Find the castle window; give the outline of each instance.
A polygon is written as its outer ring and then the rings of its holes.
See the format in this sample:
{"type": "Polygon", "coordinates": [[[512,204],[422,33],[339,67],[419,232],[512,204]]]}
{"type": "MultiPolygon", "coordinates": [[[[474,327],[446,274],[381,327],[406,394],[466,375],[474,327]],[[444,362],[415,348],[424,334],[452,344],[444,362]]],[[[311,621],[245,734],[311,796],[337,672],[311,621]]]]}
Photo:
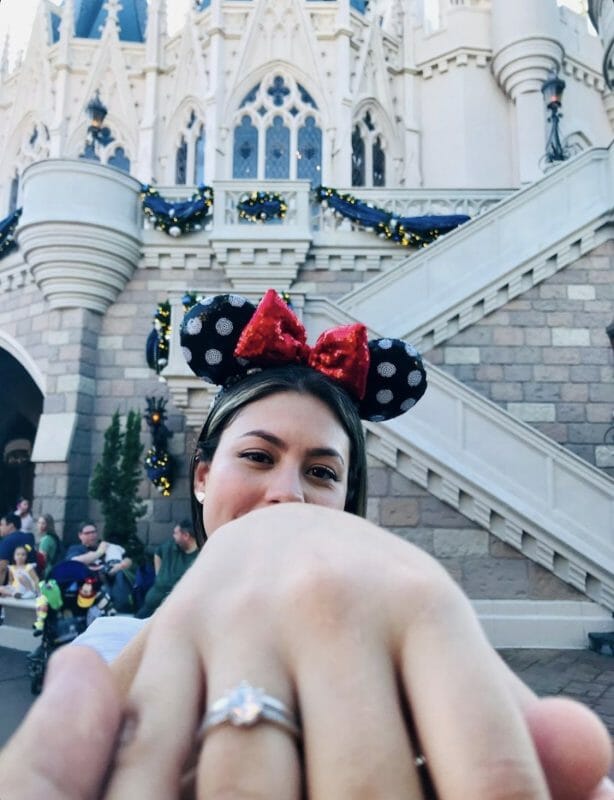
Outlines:
{"type": "Polygon", "coordinates": [[[194,185],[200,185],[204,183],[205,148],[205,132],[204,127],[202,124],[200,127],[198,136],[195,143],[194,177],[194,185]]]}
{"type": "Polygon", "coordinates": [[[191,108],[184,118],[184,126],[177,135],[177,148],[175,154],[175,183],[179,185],[185,185],[189,183],[196,185],[204,184],[205,179],[205,153],[206,129],[201,117],[191,108]]]}
{"type": "Polygon", "coordinates": [[[356,126],[352,135],[352,186],[365,186],[365,145],[361,133],[360,128],[356,126]]]}
{"type": "Polygon", "coordinates": [[[386,186],[386,149],[385,138],[377,124],[377,115],[368,110],[355,124],[352,136],[352,186],[381,187],[386,186]]]}
{"type": "Polygon", "coordinates": [[[297,178],[304,179],[310,180],[313,186],[315,186],[321,183],[322,137],[321,129],[317,127],[314,117],[311,116],[306,119],[304,126],[299,129],[298,136],[298,151],[297,178]]]}
{"type": "Polygon", "coordinates": [[[290,138],[288,128],[284,126],[282,116],[276,116],[273,121],[273,125],[269,127],[266,133],[266,146],[265,177],[272,180],[285,179],[289,178],[289,144],[290,138]]]}
{"type": "Polygon", "coordinates": [[[245,95],[235,115],[232,174],[234,178],[281,180],[286,179],[307,179],[320,184],[323,142],[319,109],[311,94],[291,76],[275,70],[245,95]]]}
{"type": "Polygon", "coordinates": [[[386,185],[385,177],[386,167],[386,159],[385,154],[382,148],[380,136],[378,136],[373,144],[372,149],[373,177],[373,186],[382,187],[386,185]]]}
{"type": "Polygon", "coordinates": [[[234,141],[233,178],[249,178],[253,179],[257,177],[258,155],[258,131],[251,123],[249,116],[245,115],[241,121],[241,125],[235,128],[234,141]]]}
{"type": "Polygon", "coordinates": [[[181,185],[185,185],[187,177],[187,143],[184,137],[182,135],[181,142],[176,153],[176,168],[175,183],[181,185]]]}

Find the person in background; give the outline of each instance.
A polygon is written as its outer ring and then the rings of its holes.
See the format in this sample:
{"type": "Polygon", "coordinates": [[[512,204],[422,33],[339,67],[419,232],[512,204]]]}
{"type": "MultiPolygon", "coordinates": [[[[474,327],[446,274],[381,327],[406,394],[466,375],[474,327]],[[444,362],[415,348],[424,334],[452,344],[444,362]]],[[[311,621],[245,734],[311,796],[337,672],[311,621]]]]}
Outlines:
{"type": "Polygon", "coordinates": [[[172,538],[159,545],[154,555],[155,581],[147,593],[142,607],[135,616],[142,619],[150,616],[166,598],[176,584],[197,558],[199,549],[194,533],[192,523],[186,519],[176,524],[173,531],[172,538]]]}
{"type": "Polygon", "coordinates": [[[132,559],[127,556],[125,549],[121,545],[105,540],[100,540],[96,525],[90,521],[85,521],[81,523],[78,535],[80,542],[69,547],[65,559],[79,562],[87,566],[91,571],[97,575],[101,582],[108,590],[117,611],[130,611],[130,600],[131,584],[125,573],[132,567],[132,559]]]}
{"type": "Polygon", "coordinates": [[[55,523],[52,514],[41,514],[37,520],[38,537],[37,544],[38,552],[44,556],[45,563],[44,568],[44,578],[47,579],[52,570],[63,558],[63,546],[61,541],[55,530],[55,523]]]}
{"type": "Polygon", "coordinates": [[[30,546],[27,557],[27,562],[34,563],[36,559],[35,554],[35,541],[32,533],[23,532],[21,529],[21,518],[17,515],[13,513],[6,513],[0,520],[0,586],[5,585],[7,578],[9,565],[14,561],[14,551],[17,546],[30,546]]]}
{"type": "Polygon", "coordinates": [[[39,581],[34,563],[27,563],[28,553],[29,546],[17,546],[14,551],[14,563],[9,565],[8,569],[9,577],[9,582],[7,586],[0,586],[0,595],[13,597],[17,599],[31,599],[35,598],[40,594],[39,581]]]}
{"type": "Polygon", "coordinates": [[[32,533],[34,528],[33,518],[30,510],[31,506],[29,498],[20,497],[16,506],[15,513],[21,518],[21,530],[25,533],[32,533]]]}

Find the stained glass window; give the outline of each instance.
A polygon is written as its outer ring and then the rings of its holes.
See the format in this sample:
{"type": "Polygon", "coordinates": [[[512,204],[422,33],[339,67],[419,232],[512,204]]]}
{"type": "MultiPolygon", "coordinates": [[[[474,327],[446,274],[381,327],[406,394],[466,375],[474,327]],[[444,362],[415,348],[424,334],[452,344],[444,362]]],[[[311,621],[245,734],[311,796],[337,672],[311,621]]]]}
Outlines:
{"type": "Polygon", "coordinates": [[[322,144],[322,133],[320,128],[316,124],[314,117],[311,116],[306,119],[304,126],[300,128],[298,133],[297,178],[310,180],[313,186],[319,185],[322,181],[321,176],[322,144]]]}
{"type": "Polygon", "coordinates": [[[290,152],[290,134],[289,129],[285,126],[281,116],[276,116],[273,121],[273,125],[266,130],[265,178],[270,180],[285,179],[289,178],[290,152]]]}
{"type": "Polygon", "coordinates": [[[239,106],[235,118],[233,153],[233,176],[265,179],[306,179],[316,183],[322,183],[321,171],[323,154],[323,141],[319,109],[312,95],[290,75],[274,70],[245,95],[239,106]],[[249,163],[249,173],[243,172],[240,165],[249,163]],[[249,118],[244,113],[248,107],[251,111],[249,118]]]}
{"type": "Polygon", "coordinates": [[[235,128],[234,135],[233,164],[233,178],[243,178],[254,179],[257,177],[258,155],[258,130],[253,126],[249,116],[244,114],[241,121],[241,124],[235,128]]]}

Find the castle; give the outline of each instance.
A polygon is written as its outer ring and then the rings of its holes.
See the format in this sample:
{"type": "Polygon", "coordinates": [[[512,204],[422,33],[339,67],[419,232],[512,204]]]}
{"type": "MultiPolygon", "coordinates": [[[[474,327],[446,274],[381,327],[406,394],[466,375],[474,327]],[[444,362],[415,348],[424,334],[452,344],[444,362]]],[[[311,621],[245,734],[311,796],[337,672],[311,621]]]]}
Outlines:
{"type": "Polygon", "coordinates": [[[145,345],[158,304],[168,300],[176,334],[186,290],[200,295],[233,290],[256,301],[269,286],[289,293],[312,338],[326,327],[359,318],[375,334],[407,338],[427,357],[430,389],[413,413],[381,425],[366,424],[370,469],[369,517],[432,552],[466,590],[497,645],[584,646],[587,630],[609,629],[614,608],[614,437],[608,439],[614,405],[614,359],[608,334],[613,318],[614,98],[614,7],[591,0],[588,11],[599,35],[590,32],[585,15],[549,0],[198,0],[178,33],[168,35],[166,0],[65,0],[59,7],[41,0],[28,48],[17,65],[9,65],[6,47],[0,62],[0,219],[17,211],[14,246],[0,253],[0,364],[4,393],[0,418],[0,499],[6,508],[21,492],[35,497],[35,510],[53,513],[68,540],[82,517],[95,513],[86,489],[113,411],[145,410],[147,396],[167,399],[170,453],[177,467],[170,498],[144,478],[141,492],[149,508],[139,527],[144,541],[157,543],[189,506],[185,459],[212,395],[187,369],[174,336],[160,377],[146,364],[145,345]],[[406,248],[314,200],[313,189],[320,184],[399,217],[466,214],[472,219],[424,248],[406,248]],[[142,209],[144,185],[172,204],[190,199],[202,183],[213,190],[212,212],[198,231],[159,231],[142,209]],[[284,198],[285,216],[259,225],[240,216],[241,199],[257,191],[284,198]],[[559,90],[566,89],[545,107],[544,86],[559,90]]]}

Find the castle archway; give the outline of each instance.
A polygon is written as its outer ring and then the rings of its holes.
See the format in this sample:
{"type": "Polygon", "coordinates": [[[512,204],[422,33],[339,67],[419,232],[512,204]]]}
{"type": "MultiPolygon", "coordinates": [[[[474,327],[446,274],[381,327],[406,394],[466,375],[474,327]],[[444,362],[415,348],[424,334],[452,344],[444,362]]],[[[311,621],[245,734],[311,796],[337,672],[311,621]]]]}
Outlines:
{"type": "Polygon", "coordinates": [[[32,499],[34,480],[34,465],[31,460],[32,449],[43,405],[44,394],[39,383],[41,377],[37,368],[33,376],[18,357],[20,348],[0,340],[0,384],[2,395],[0,406],[0,514],[13,509],[18,498],[22,495],[32,499]]]}

